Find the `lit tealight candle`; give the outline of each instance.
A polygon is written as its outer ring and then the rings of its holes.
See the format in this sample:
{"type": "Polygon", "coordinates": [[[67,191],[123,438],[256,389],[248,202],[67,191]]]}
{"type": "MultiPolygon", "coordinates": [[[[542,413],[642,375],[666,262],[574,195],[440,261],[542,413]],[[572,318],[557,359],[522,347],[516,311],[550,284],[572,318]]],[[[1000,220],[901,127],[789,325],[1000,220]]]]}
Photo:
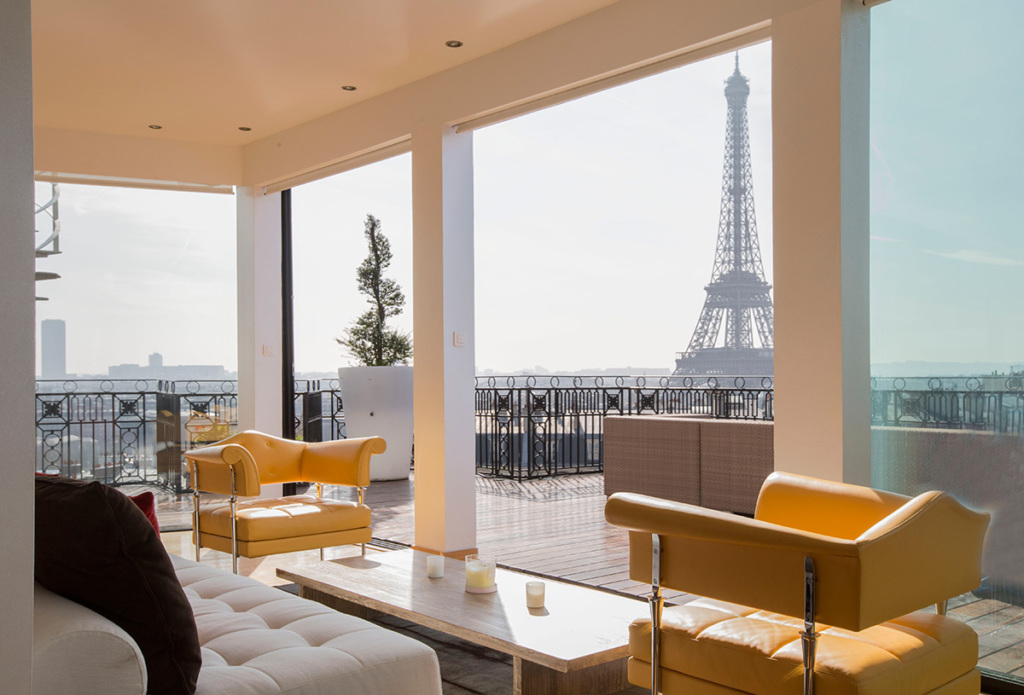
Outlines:
{"type": "Polygon", "coordinates": [[[465,562],[466,582],[466,590],[472,593],[483,593],[495,590],[495,561],[488,559],[484,559],[477,555],[468,555],[465,562]]]}
{"type": "Polygon", "coordinates": [[[526,583],[526,600],[528,608],[543,608],[545,604],[545,584],[541,581],[530,581],[526,583]]]}
{"type": "Polygon", "coordinates": [[[445,561],[444,557],[440,555],[428,555],[427,560],[427,576],[430,578],[444,578],[445,561]]]}

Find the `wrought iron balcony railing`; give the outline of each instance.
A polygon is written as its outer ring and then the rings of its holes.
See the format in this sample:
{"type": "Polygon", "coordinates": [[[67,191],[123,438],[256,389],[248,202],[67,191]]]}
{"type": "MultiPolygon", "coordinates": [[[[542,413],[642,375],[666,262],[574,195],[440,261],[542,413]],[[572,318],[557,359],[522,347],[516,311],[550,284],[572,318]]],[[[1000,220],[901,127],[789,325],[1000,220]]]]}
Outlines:
{"type": "Polygon", "coordinates": [[[529,478],[572,473],[598,472],[603,470],[603,417],[608,415],[676,414],[738,419],[773,420],[773,394],[771,378],[750,380],[739,377],[726,379],[685,377],[608,377],[511,376],[507,377],[477,377],[476,382],[476,466],[479,473],[502,477],[529,478]]]}
{"type": "Polygon", "coordinates": [[[1010,377],[926,378],[910,378],[872,379],[872,426],[926,427],[942,429],[961,429],[983,431],[1021,436],[1024,432],[1024,383],[1019,375],[1010,377]]]}
{"type": "MultiPolygon", "coordinates": [[[[606,415],[684,414],[720,418],[771,420],[775,417],[772,379],[665,377],[502,376],[477,378],[475,388],[477,472],[483,475],[523,478],[603,471],[602,418],[606,415]]],[[[115,484],[146,484],[181,492],[188,488],[187,476],[183,478],[182,451],[222,439],[237,429],[237,390],[235,381],[206,381],[88,380],[72,379],[36,382],[36,470],[115,484]]],[[[883,426],[966,429],[1022,436],[1024,432],[1024,386],[1019,378],[874,379],[872,385],[872,425],[883,426]]],[[[338,380],[295,382],[294,416],[297,436],[309,442],[344,438],[344,410],[338,380]]]]}

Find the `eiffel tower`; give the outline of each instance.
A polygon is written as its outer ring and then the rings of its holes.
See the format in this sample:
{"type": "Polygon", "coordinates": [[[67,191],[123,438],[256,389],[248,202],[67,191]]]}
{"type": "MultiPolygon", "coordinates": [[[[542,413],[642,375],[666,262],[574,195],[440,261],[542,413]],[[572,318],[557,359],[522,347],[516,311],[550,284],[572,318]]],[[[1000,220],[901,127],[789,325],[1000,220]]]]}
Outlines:
{"type": "Polygon", "coordinates": [[[686,352],[677,354],[675,375],[720,375],[769,376],[773,374],[773,307],[769,284],[765,282],[756,227],[746,106],[750,90],[747,78],[740,73],[737,53],[735,72],[726,80],[725,95],[728,106],[720,217],[714,266],[710,283],[705,288],[707,295],[698,321],[686,352]],[[752,325],[757,329],[760,347],[754,345],[752,325]]]}

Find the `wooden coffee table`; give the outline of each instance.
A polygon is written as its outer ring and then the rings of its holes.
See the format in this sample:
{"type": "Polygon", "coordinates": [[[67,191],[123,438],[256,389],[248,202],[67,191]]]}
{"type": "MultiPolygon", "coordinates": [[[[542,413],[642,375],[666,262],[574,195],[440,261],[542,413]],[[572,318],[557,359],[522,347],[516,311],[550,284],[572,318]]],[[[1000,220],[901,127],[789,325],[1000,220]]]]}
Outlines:
{"type": "Polygon", "coordinates": [[[496,576],[498,591],[491,594],[471,594],[464,591],[464,562],[447,557],[445,561],[445,578],[429,579],[426,573],[426,554],[410,549],[331,561],[283,566],[277,570],[278,576],[298,584],[300,595],[353,615],[371,618],[374,611],[391,615],[513,656],[513,691],[517,695],[614,693],[630,687],[625,675],[629,622],[648,613],[646,602],[561,582],[546,579],[545,609],[527,609],[524,583],[538,578],[498,568],[496,576]]]}

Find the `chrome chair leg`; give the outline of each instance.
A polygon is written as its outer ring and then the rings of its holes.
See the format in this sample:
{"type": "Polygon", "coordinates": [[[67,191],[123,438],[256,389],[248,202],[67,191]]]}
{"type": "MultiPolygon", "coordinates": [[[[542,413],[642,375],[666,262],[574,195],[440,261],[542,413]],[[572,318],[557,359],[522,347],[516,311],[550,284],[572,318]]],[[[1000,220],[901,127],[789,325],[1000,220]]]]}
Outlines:
{"type": "MultiPolygon", "coordinates": [[[[323,487],[322,483],[316,483],[317,497],[321,499],[323,498],[323,487]]],[[[325,553],[324,548],[319,548],[319,557],[320,561],[325,561],[325,553]]]]}
{"type": "Polygon", "coordinates": [[[815,630],[815,570],[812,558],[808,557],[805,560],[804,583],[804,629],[800,634],[802,646],[804,674],[803,683],[803,695],[814,695],[814,669],[816,654],[817,639],[819,635],[815,630]]]}
{"type": "Polygon", "coordinates": [[[237,504],[236,491],[235,470],[233,465],[230,470],[230,482],[231,486],[230,509],[232,543],[232,572],[238,575],[238,550],[237,527],[237,504]]]}
{"type": "Polygon", "coordinates": [[[660,663],[660,631],[663,602],[660,586],[660,558],[661,552],[659,536],[655,533],[652,537],[652,593],[649,599],[651,614],[651,695],[657,695],[661,692],[660,663]]]}
{"type": "MultiPolygon", "coordinates": [[[[362,506],[365,502],[365,497],[366,487],[365,486],[359,487],[357,489],[358,504],[362,506]]],[[[361,556],[365,558],[366,552],[366,543],[361,543],[361,556]]]]}
{"type": "Polygon", "coordinates": [[[195,557],[196,562],[200,562],[200,552],[201,548],[199,516],[200,504],[200,497],[198,481],[198,465],[194,465],[192,473],[193,501],[193,529],[194,535],[195,557]]]}

